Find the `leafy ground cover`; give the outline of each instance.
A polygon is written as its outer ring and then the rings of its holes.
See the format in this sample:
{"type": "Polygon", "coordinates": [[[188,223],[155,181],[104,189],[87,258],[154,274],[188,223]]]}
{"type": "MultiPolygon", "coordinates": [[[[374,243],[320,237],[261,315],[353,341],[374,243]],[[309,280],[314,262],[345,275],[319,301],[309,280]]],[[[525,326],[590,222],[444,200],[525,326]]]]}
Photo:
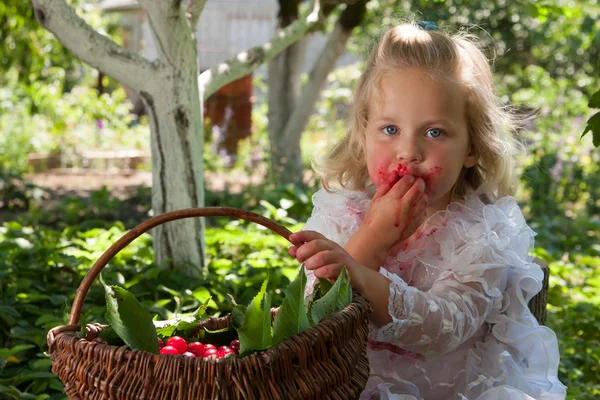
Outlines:
{"type": "MultiPolygon", "coordinates": [[[[1,224],[0,235],[0,395],[8,398],[39,399],[63,399],[62,385],[50,371],[50,362],[46,355],[46,333],[50,328],[65,323],[77,286],[94,261],[135,222],[129,221],[127,226],[118,221],[118,200],[101,191],[86,199],[66,197],[50,211],[35,213],[34,187],[21,191],[21,197],[27,198],[34,213],[13,213],[13,218],[1,224]]],[[[145,234],[120,252],[105,270],[103,277],[108,284],[121,286],[134,294],[139,301],[160,319],[170,319],[182,313],[192,312],[208,300],[207,315],[222,315],[234,309],[229,293],[241,304],[249,304],[269,274],[267,291],[272,297],[272,306],[282,305],[282,291],[296,276],[298,265],[288,254],[285,240],[253,224],[217,218],[212,220],[207,230],[208,268],[196,277],[183,276],[153,264],[152,237],[145,234]]],[[[548,325],[558,333],[561,350],[560,377],[569,387],[569,399],[594,399],[600,394],[600,344],[596,334],[600,327],[598,307],[600,296],[600,246],[597,241],[600,224],[597,218],[571,218],[556,213],[530,219],[530,223],[538,233],[536,254],[550,262],[551,272],[548,325]]],[[[314,190],[289,185],[269,190],[251,189],[240,195],[212,193],[208,195],[209,202],[225,201],[234,206],[246,206],[297,231],[310,212],[310,197],[314,190]]],[[[106,304],[102,285],[96,281],[87,297],[80,322],[103,322],[106,304]]],[[[150,197],[140,188],[139,196],[131,201],[147,205],[150,197]]],[[[533,208],[543,206],[530,203],[533,208]]]]}

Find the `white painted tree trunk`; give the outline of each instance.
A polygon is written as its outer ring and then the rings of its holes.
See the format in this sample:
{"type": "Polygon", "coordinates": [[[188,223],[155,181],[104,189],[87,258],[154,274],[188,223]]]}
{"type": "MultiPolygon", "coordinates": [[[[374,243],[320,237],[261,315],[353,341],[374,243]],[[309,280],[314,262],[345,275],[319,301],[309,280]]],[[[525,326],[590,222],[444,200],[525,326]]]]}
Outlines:
{"type": "MultiPolygon", "coordinates": [[[[203,109],[198,91],[194,52],[188,62],[179,64],[180,67],[169,72],[167,77],[157,82],[147,91],[141,91],[141,95],[148,109],[151,129],[152,167],[153,182],[152,191],[152,208],[156,216],[169,211],[188,208],[200,207],[204,205],[203,153],[203,109]]],[[[203,219],[187,219],[170,222],[159,226],[153,230],[156,262],[173,261],[173,265],[182,266],[188,265],[187,272],[192,274],[205,264],[203,244],[204,223],[203,219]]]]}

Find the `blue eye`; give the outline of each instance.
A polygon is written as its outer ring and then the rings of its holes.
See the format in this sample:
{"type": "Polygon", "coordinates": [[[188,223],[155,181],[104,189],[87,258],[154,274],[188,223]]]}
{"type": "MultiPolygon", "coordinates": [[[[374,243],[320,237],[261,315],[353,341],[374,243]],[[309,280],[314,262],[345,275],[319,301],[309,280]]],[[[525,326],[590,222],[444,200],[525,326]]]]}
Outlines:
{"type": "Polygon", "coordinates": [[[392,125],[388,125],[383,128],[384,133],[391,136],[396,135],[398,132],[398,128],[392,125]]]}
{"type": "Polygon", "coordinates": [[[428,129],[426,135],[433,138],[438,138],[442,136],[443,134],[442,130],[437,128],[428,129]]]}

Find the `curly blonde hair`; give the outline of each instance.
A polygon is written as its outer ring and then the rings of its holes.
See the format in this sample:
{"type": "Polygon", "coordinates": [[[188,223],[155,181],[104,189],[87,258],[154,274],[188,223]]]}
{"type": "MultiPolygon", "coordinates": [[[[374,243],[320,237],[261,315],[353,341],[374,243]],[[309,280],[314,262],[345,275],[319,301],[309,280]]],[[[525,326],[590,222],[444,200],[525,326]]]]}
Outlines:
{"type": "Polygon", "coordinates": [[[485,55],[481,44],[474,36],[463,32],[451,35],[438,31],[426,31],[413,22],[397,26],[386,32],[370,56],[365,70],[359,80],[355,91],[347,134],[335,145],[323,159],[313,165],[320,175],[323,187],[329,191],[333,185],[356,191],[366,191],[371,182],[366,165],[366,146],[365,131],[367,126],[369,106],[381,77],[387,72],[410,68],[422,68],[438,79],[447,79],[460,84],[466,96],[466,117],[470,142],[479,158],[475,167],[463,169],[453,189],[454,195],[463,196],[469,189],[490,201],[506,195],[515,194],[518,180],[515,168],[515,155],[522,149],[514,134],[518,120],[509,108],[502,105],[495,92],[491,65],[485,55]]]}

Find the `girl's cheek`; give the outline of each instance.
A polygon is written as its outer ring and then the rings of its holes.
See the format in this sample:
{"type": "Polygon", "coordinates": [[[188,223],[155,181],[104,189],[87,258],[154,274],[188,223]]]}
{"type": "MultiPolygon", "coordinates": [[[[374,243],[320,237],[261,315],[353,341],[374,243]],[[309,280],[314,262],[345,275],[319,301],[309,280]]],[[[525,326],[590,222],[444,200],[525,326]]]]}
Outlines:
{"type": "Polygon", "coordinates": [[[390,170],[390,166],[391,162],[388,160],[380,160],[373,160],[369,163],[368,168],[369,175],[375,186],[379,187],[381,184],[385,183],[394,184],[397,179],[397,174],[390,170]]]}
{"type": "Polygon", "coordinates": [[[443,169],[438,166],[434,166],[428,171],[426,176],[423,177],[425,181],[426,185],[426,192],[433,193],[437,188],[442,175],[443,169]]]}

